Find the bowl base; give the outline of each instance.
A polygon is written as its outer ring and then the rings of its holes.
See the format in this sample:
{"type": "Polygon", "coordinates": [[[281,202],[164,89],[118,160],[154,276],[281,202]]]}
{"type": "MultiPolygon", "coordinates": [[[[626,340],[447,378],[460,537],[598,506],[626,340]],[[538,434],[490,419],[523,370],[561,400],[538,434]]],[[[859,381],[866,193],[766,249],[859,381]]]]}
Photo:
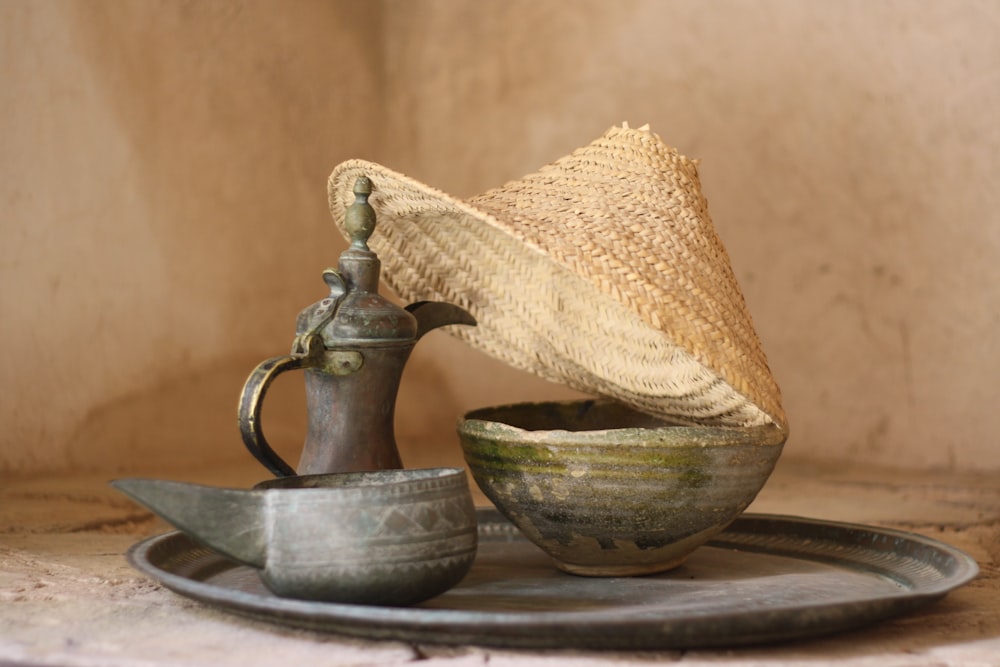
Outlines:
{"type": "Polygon", "coordinates": [[[613,565],[586,565],[567,563],[553,558],[554,565],[561,571],[578,576],[599,577],[625,577],[651,575],[668,571],[677,568],[685,562],[690,554],[686,554],[669,561],[653,563],[613,565]]]}

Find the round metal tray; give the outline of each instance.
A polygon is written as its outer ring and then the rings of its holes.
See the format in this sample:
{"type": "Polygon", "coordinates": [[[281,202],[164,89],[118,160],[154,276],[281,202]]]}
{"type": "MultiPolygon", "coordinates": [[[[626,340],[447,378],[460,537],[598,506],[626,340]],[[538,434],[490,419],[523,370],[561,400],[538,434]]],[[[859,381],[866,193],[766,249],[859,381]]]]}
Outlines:
{"type": "Polygon", "coordinates": [[[741,645],[820,636],[866,625],[916,608],[941,597],[972,579],[979,570],[974,560],[963,552],[930,538],[890,529],[781,516],[746,514],[691,556],[685,565],[662,575],[628,578],[583,578],[557,571],[548,558],[493,509],[479,509],[480,545],[475,565],[459,586],[414,608],[375,607],[303,601],[277,597],[262,585],[255,570],[236,563],[176,532],[150,538],[133,546],[128,555],[132,565],[176,592],[219,608],[272,622],[359,637],[428,643],[541,648],[659,649],[741,645]]]}

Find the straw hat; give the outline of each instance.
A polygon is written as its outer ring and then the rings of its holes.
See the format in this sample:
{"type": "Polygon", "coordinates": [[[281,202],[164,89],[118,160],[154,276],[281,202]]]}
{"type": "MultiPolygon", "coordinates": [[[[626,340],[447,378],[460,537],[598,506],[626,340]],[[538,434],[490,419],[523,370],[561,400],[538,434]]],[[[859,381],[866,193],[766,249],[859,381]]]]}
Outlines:
{"type": "Polygon", "coordinates": [[[328,181],[331,212],[343,232],[344,210],[353,200],[352,188],[357,176],[369,176],[375,188],[370,200],[378,214],[378,226],[368,244],[382,259],[384,280],[406,301],[443,300],[464,307],[476,317],[479,326],[449,328],[454,335],[507,364],[587,393],[611,397],[650,414],[687,424],[747,426],[771,423],[786,428],[779,389],[771,374],[725,250],[712,225],[694,161],[683,156],[646,128],[632,129],[625,125],[530,175],[463,201],[375,163],[353,159],[336,166],[328,181]]]}

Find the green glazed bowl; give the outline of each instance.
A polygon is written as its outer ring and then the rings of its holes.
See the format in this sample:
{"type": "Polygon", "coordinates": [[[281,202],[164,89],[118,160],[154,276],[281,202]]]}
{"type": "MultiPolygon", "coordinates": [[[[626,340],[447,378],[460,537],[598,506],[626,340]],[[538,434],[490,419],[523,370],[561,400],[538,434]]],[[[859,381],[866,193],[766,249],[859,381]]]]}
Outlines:
{"type": "Polygon", "coordinates": [[[559,569],[576,575],[619,576],[650,574],[678,567],[691,552],[727,527],[752,502],[774,468],[788,434],[772,425],[740,428],[673,425],[609,401],[584,401],[529,403],[479,409],[464,415],[457,427],[466,462],[481,491],[533,542],[549,554],[559,569]]]}

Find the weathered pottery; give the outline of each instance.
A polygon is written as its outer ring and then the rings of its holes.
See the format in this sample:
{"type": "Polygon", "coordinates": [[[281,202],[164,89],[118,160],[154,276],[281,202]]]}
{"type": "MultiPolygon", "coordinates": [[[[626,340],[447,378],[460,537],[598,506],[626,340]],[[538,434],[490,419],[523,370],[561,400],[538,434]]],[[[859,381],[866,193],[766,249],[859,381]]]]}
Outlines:
{"type": "Polygon", "coordinates": [[[273,593],[285,597],[343,603],[382,605],[410,605],[440,594],[458,583],[470,569],[477,550],[477,522],[465,471],[454,467],[288,477],[269,480],[250,490],[218,488],[163,480],[125,479],[112,482],[113,486],[146,506],[196,540],[237,561],[259,569],[261,580],[273,593]]]}
{"type": "Polygon", "coordinates": [[[531,540],[550,555],[559,569],[575,574],[597,576],[641,575],[668,570],[680,565],[692,551],[728,526],[753,500],[769,476],[781,452],[787,434],[773,425],[741,428],[672,425],[614,402],[588,401],[529,403],[481,409],[466,414],[457,426],[464,454],[476,483],[503,514],[531,540]]]}
{"type": "Polygon", "coordinates": [[[340,255],[338,270],[328,269],[322,274],[330,295],[300,312],[291,354],[262,361],[250,374],[241,393],[238,417],[244,444],[255,457],[277,476],[292,476],[297,472],[272,449],[264,436],[261,424],[261,412],[267,389],[279,373],[304,368],[309,425],[297,471],[298,475],[402,468],[393,430],[395,400],[404,366],[416,342],[428,331],[449,324],[476,324],[469,312],[448,303],[423,301],[401,308],[378,294],[380,261],[366,243],[375,229],[375,212],[367,200],[373,186],[369,178],[358,178],[353,191],[357,200],[347,209],[345,225],[352,239],[351,246],[340,255]]]}

